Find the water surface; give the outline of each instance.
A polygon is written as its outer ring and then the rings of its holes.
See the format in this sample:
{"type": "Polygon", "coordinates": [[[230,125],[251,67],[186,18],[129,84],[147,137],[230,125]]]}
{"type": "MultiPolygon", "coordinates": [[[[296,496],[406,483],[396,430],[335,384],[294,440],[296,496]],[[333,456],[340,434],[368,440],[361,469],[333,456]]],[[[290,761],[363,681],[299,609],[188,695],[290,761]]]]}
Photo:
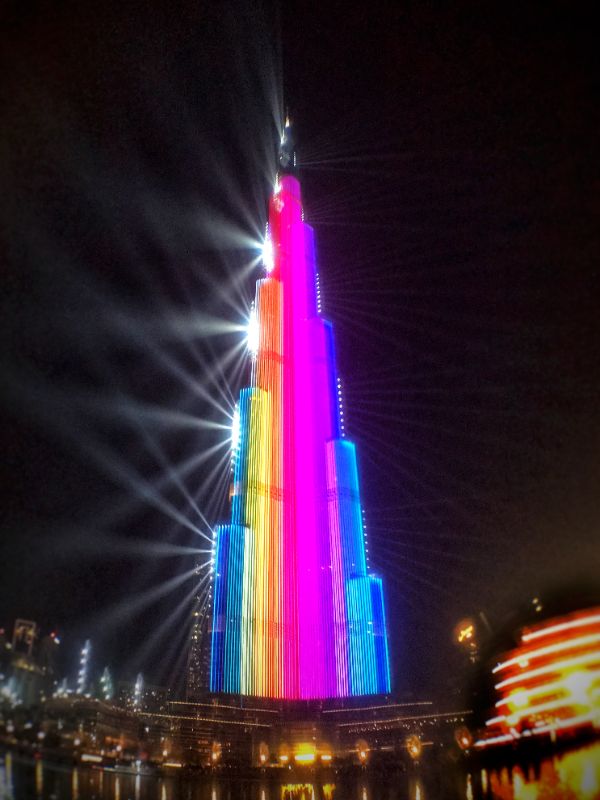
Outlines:
{"type": "Polygon", "coordinates": [[[468,772],[460,769],[438,769],[430,766],[416,767],[407,773],[378,774],[367,771],[358,775],[338,775],[334,781],[321,782],[309,773],[301,780],[288,778],[278,773],[262,779],[234,779],[222,774],[191,778],[181,775],[162,777],[151,774],[122,772],[84,767],[66,767],[25,758],[9,753],[0,756],[0,800],[497,800],[600,800],[600,743],[594,745],[545,760],[538,764],[468,772]]]}

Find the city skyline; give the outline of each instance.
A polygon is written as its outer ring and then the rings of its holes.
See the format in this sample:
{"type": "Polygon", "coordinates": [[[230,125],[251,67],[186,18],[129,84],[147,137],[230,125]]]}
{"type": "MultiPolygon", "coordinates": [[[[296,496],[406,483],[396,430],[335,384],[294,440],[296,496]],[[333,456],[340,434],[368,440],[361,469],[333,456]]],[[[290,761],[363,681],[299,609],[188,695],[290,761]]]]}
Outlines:
{"type": "Polygon", "coordinates": [[[502,628],[518,605],[586,581],[597,582],[598,470],[598,317],[594,292],[597,279],[596,114],[592,103],[595,43],[584,13],[553,8],[390,8],[373,15],[359,10],[303,9],[236,2],[230,15],[184,2],[180,17],[158,1],[143,16],[111,2],[93,16],[85,6],[15,13],[5,36],[5,106],[2,225],[11,237],[2,296],[2,497],[0,625],[20,617],[37,621],[44,632],[57,629],[70,654],[90,638],[99,661],[132,678],[141,670],[157,685],[185,669],[191,607],[210,558],[212,526],[227,519],[228,447],[234,407],[240,388],[250,382],[243,347],[276,165],[275,139],[286,101],[293,112],[306,216],[318,238],[323,315],[334,322],[348,437],[358,445],[372,569],[384,575],[395,688],[418,696],[444,685],[455,623],[484,611],[494,630],[502,628]]]}

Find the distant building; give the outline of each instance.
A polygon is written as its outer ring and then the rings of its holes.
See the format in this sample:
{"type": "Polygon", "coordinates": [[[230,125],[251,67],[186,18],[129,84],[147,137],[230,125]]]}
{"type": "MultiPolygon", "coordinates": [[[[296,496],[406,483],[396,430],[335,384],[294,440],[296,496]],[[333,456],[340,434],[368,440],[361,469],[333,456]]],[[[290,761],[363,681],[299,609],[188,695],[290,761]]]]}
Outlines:
{"type": "Polygon", "coordinates": [[[42,637],[37,648],[36,661],[42,671],[44,676],[42,689],[46,697],[51,696],[57,685],[57,663],[60,640],[54,631],[43,637],[42,637]]]}
{"type": "Polygon", "coordinates": [[[191,701],[196,701],[204,699],[210,691],[210,658],[211,636],[211,618],[210,609],[207,603],[202,603],[201,598],[197,597],[194,607],[190,635],[190,642],[186,678],[186,700],[191,701]]]}
{"type": "Polygon", "coordinates": [[[18,619],[14,623],[12,642],[7,642],[4,632],[0,635],[1,665],[0,671],[5,686],[10,686],[9,694],[12,702],[30,706],[39,705],[47,689],[51,689],[53,669],[45,656],[46,651],[45,640],[38,644],[39,630],[36,622],[30,620],[18,619]],[[40,660],[40,656],[44,656],[44,661],[40,660]]]}
{"type": "Polygon", "coordinates": [[[120,681],[118,684],[116,700],[117,705],[127,710],[154,713],[160,713],[166,710],[168,702],[170,698],[170,689],[167,687],[148,684],[144,683],[140,686],[139,681],[131,682],[120,681]]]}
{"type": "Polygon", "coordinates": [[[36,622],[22,619],[17,619],[14,624],[12,644],[13,653],[32,657],[34,645],[38,634],[38,627],[36,622]]]}
{"type": "Polygon", "coordinates": [[[0,628],[0,674],[6,674],[10,664],[12,652],[12,645],[6,637],[6,633],[4,628],[0,628]]]}

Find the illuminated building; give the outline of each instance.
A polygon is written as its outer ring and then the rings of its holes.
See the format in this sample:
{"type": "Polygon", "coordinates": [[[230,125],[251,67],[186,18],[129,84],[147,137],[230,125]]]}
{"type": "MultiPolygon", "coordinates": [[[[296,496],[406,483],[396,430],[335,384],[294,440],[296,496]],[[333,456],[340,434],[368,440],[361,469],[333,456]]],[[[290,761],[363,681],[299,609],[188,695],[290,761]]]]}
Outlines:
{"type": "Polygon", "coordinates": [[[269,223],[263,254],[266,276],[257,281],[255,300],[248,329],[248,344],[252,359],[251,386],[242,390],[234,421],[233,477],[231,522],[216,529],[214,545],[214,589],[210,691],[286,699],[332,698],[386,693],[391,689],[382,581],[368,571],[355,445],[344,437],[340,385],[336,372],[333,328],[320,314],[320,295],[312,230],[303,220],[300,184],[294,173],[295,160],[287,124],[280,149],[280,172],[269,206],[269,223]]]}
{"type": "Polygon", "coordinates": [[[107,702],[113,700],[114,691],[114,687],[112,677],[108,665],[103,671],[100,680],[102,698],[107,702]]]}
{"type": "Polygon", "coordinates": [[[487,721],[487,735],[475,744],[479,747],[512,742],[521,738],[544,734],[553,736],[585,728],[600,729],[600,607],[552,619],[521,632],[519,647],[505,655],[492,671],[495,678],[495,689],[498,694],[494,716],[487,721]]]}
{"type": "Polygon", "coordinates": [[[91,641],[87,640],[86,641],[80,655],[80,664],[77,677],[77,694],[84,694],[88,688],[91,645],[91,641]]]}
{"type": "Polygon", "coordinates": [[[149,684],[145,682],[142,675],[138,673],[135,682],[120,681],[118,685],[116,699],[116,704],[125,709],[136,712],[160,712],[165,709],[169,700],[170,690],[168,687],[149,684]]]}
{"type": "Polygon", "coordinates": [[[190,641],[186,674],[186,700],[190,701],[204,699],[209,691],[211,621],[210,606],[199,593],[195,599],[192,614],[192,622],[190,630],[190,641]]]}
{"type": "Polygon", "coordinates": [[[35,642],[38,636],[38,627],[35,622],[21,619],[16,619],[14,626],[12,644],[12,648],[13,652],[25,655],[28,657],[32,656],[35,642]]]}

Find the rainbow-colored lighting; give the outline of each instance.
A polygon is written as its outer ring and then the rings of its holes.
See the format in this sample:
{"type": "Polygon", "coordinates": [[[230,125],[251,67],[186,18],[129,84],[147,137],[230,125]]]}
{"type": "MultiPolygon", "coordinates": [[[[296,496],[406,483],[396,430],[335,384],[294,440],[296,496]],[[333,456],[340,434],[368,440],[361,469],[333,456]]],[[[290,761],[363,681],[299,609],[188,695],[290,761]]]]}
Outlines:
{"type": "Polygon", "coordinates": [[[233,471],[231,523],[216,528],[214,546],[214,597],[210,691],[295,700],[389,693],[390,679],[382,579],[368,573],[355,445],[343,437],[341,397],[336,371],[332,324],[320,316],[313,231],[303,220],[300,185],[295,175],[281,174],[269,205],[268,243],[264,249],[266,276],[257,282],[252,324],[252,384],[241,392],[237,411],[233,471]]]}

